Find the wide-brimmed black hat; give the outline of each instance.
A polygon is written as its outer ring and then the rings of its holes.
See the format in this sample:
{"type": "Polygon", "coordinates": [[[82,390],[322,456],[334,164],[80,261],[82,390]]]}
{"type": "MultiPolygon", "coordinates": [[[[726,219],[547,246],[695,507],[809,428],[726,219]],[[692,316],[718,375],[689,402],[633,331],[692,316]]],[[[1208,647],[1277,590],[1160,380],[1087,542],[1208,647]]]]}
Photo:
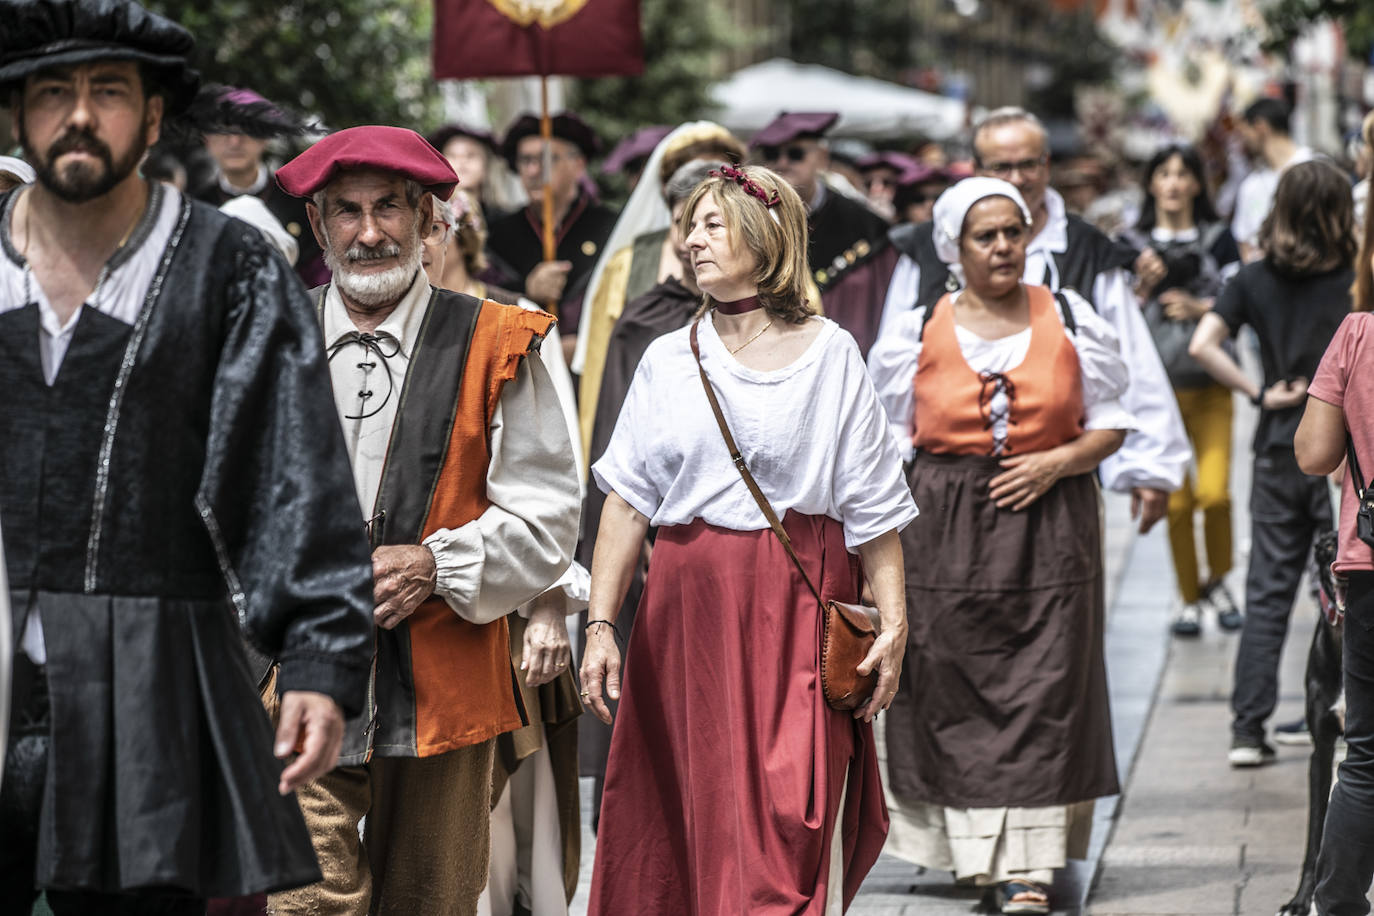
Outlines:
{"type": "Polygon", "coordinates": [[[301,136],[315,127],[294,111],[270,101],[251,89],[211,83],[201,88],[181,119],[186,126],[202,134],[243,134],[262,140],[301,136]]]}
{"type": "Polygon", "coordinates": [[[481,144],[494,153],[498,152],[496,140],[492,132],[479,128],[473,127],[456,122],[443,125],[433,132],[426,138],[430,144],[442,153],[445,146],[456,137],[467,137],[481,144]]]}
{"type": "Polygon", "coordinates": [[[179,112],[193,99],[199,85],[199,75],[186,61],[194,46],[193,36],[177,23],[151,12],[131,0],[0,0],[0,87],[9,88],[33,74],[53,67],[68,66],[99,60],[131,60],[146,65],[166,95],[169,113],[179,112]]]}
{"type": "MultiPolygon", "coordinates": [[[[590,159],[601,151],[603,145],[594,130],[576,115],[570,112],[562,112],[551,117],[552,134],[555,138],[564,140],[578,147],[585,159],[590,159]]],[[[502,142],[501,151],[503,156],[513,169],[518,168],[515,159],[519,142],[526,137],[541,135],[540,118],[532,114],[526,114],[519,117],[510,125],[502,142]]]]}

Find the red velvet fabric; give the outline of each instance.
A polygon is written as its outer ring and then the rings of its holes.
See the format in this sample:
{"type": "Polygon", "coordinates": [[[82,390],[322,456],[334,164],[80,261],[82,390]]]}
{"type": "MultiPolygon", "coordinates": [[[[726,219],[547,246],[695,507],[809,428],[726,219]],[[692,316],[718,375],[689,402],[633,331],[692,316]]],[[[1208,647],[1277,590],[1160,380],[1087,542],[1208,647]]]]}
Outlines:
{"type": "MultiPolygon", "coordinates": [[[[837,818],[843,818],[844,898],[847,906],[882,848],[888,825],[870,727],[825,705],[819,681],[820,610],[770,529],[742,533],[697,522],[660,529],[636,622],[609,758],[589,907],[591,916],[617,916],[629,912],[682,916],[819,916],[825,912],[831,841],[837,818]],[[838,808],[848,778],[845,810],[838,808]]],[[[842,526],[830,518],[788,514],[783,522],[803,563],[825,597],[857,600],[857,563],[844,547],[842,526]]]]}
{"type": "Polygon", "coordinates": [[[716,302],[715,307],[719,313],[729,315],[737,315],[755,310],[760,307],[757,295],[743,299],[732,302],[716,302]]]}

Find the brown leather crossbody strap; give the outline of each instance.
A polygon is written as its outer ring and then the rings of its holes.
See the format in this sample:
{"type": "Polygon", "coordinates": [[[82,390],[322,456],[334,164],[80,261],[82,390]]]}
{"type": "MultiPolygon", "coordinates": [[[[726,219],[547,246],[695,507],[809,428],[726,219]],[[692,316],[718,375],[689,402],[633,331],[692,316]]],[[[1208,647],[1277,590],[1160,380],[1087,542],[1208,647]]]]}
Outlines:
{"type": "Polygon", "coordinates": [[[705,392],[733,462],[745,484],[808,587],[821,605],[825,603],[801,563],[782,524],[751,473],[729,429],[715,392],[701,362],[698,340],[699,318],[691,327],[689,338],[692,352],[697,363],[700,376],[705,392]]]}

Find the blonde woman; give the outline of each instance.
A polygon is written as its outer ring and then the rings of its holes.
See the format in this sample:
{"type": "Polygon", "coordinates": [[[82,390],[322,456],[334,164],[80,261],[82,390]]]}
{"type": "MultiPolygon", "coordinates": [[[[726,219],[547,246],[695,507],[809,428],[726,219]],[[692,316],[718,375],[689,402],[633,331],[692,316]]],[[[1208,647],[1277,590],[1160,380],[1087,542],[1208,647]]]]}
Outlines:
{"type": "Polygon", "coordinates": [[[607,698],[620,700],[608,764],[589,913],[606,915],[633,912],[711,916],[838,913],[851,898],[882,847],[887,825],[869,723],[896,691],[906,639],[900,530],[917,515],[880,405],[854,340],[835,323],[815,316],[805,296],[806,213],[798,195],[771,170],[724,166],[689,197],[681,224],[706,306],[697,323],[654,340],[639,364],[610,444],[592,472],[608,496],[598,532],[582,674],[584,695],[595,715],[610,723],[607,698]],[[857,599],[860,558],[882,618],[881,634],[859,670],[880,672],[872,700],[853,713],[834,710],[823,699],[819,674],[820,608],[734,466],[703,388],[702,371],[713,387],[742,454],[823,598],[857,599]],[[623,685],[614,622],[650,523],[659,527],[623,685]]]}

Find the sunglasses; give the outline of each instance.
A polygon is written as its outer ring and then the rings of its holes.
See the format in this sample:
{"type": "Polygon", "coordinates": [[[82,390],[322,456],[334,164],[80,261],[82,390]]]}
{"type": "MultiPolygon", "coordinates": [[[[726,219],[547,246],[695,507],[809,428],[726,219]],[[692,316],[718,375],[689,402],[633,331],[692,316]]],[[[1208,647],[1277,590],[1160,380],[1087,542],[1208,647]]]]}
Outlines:
{"type": "Polygon", "coordinates": [[[799,163],[805,159],[809,151],[808,147],[801,145],[796,144],[783,147],[777,146],[760,146],[760,154],[763,161],[768,162],[773,162],[784,160],[794,163],[799,163]]]}

